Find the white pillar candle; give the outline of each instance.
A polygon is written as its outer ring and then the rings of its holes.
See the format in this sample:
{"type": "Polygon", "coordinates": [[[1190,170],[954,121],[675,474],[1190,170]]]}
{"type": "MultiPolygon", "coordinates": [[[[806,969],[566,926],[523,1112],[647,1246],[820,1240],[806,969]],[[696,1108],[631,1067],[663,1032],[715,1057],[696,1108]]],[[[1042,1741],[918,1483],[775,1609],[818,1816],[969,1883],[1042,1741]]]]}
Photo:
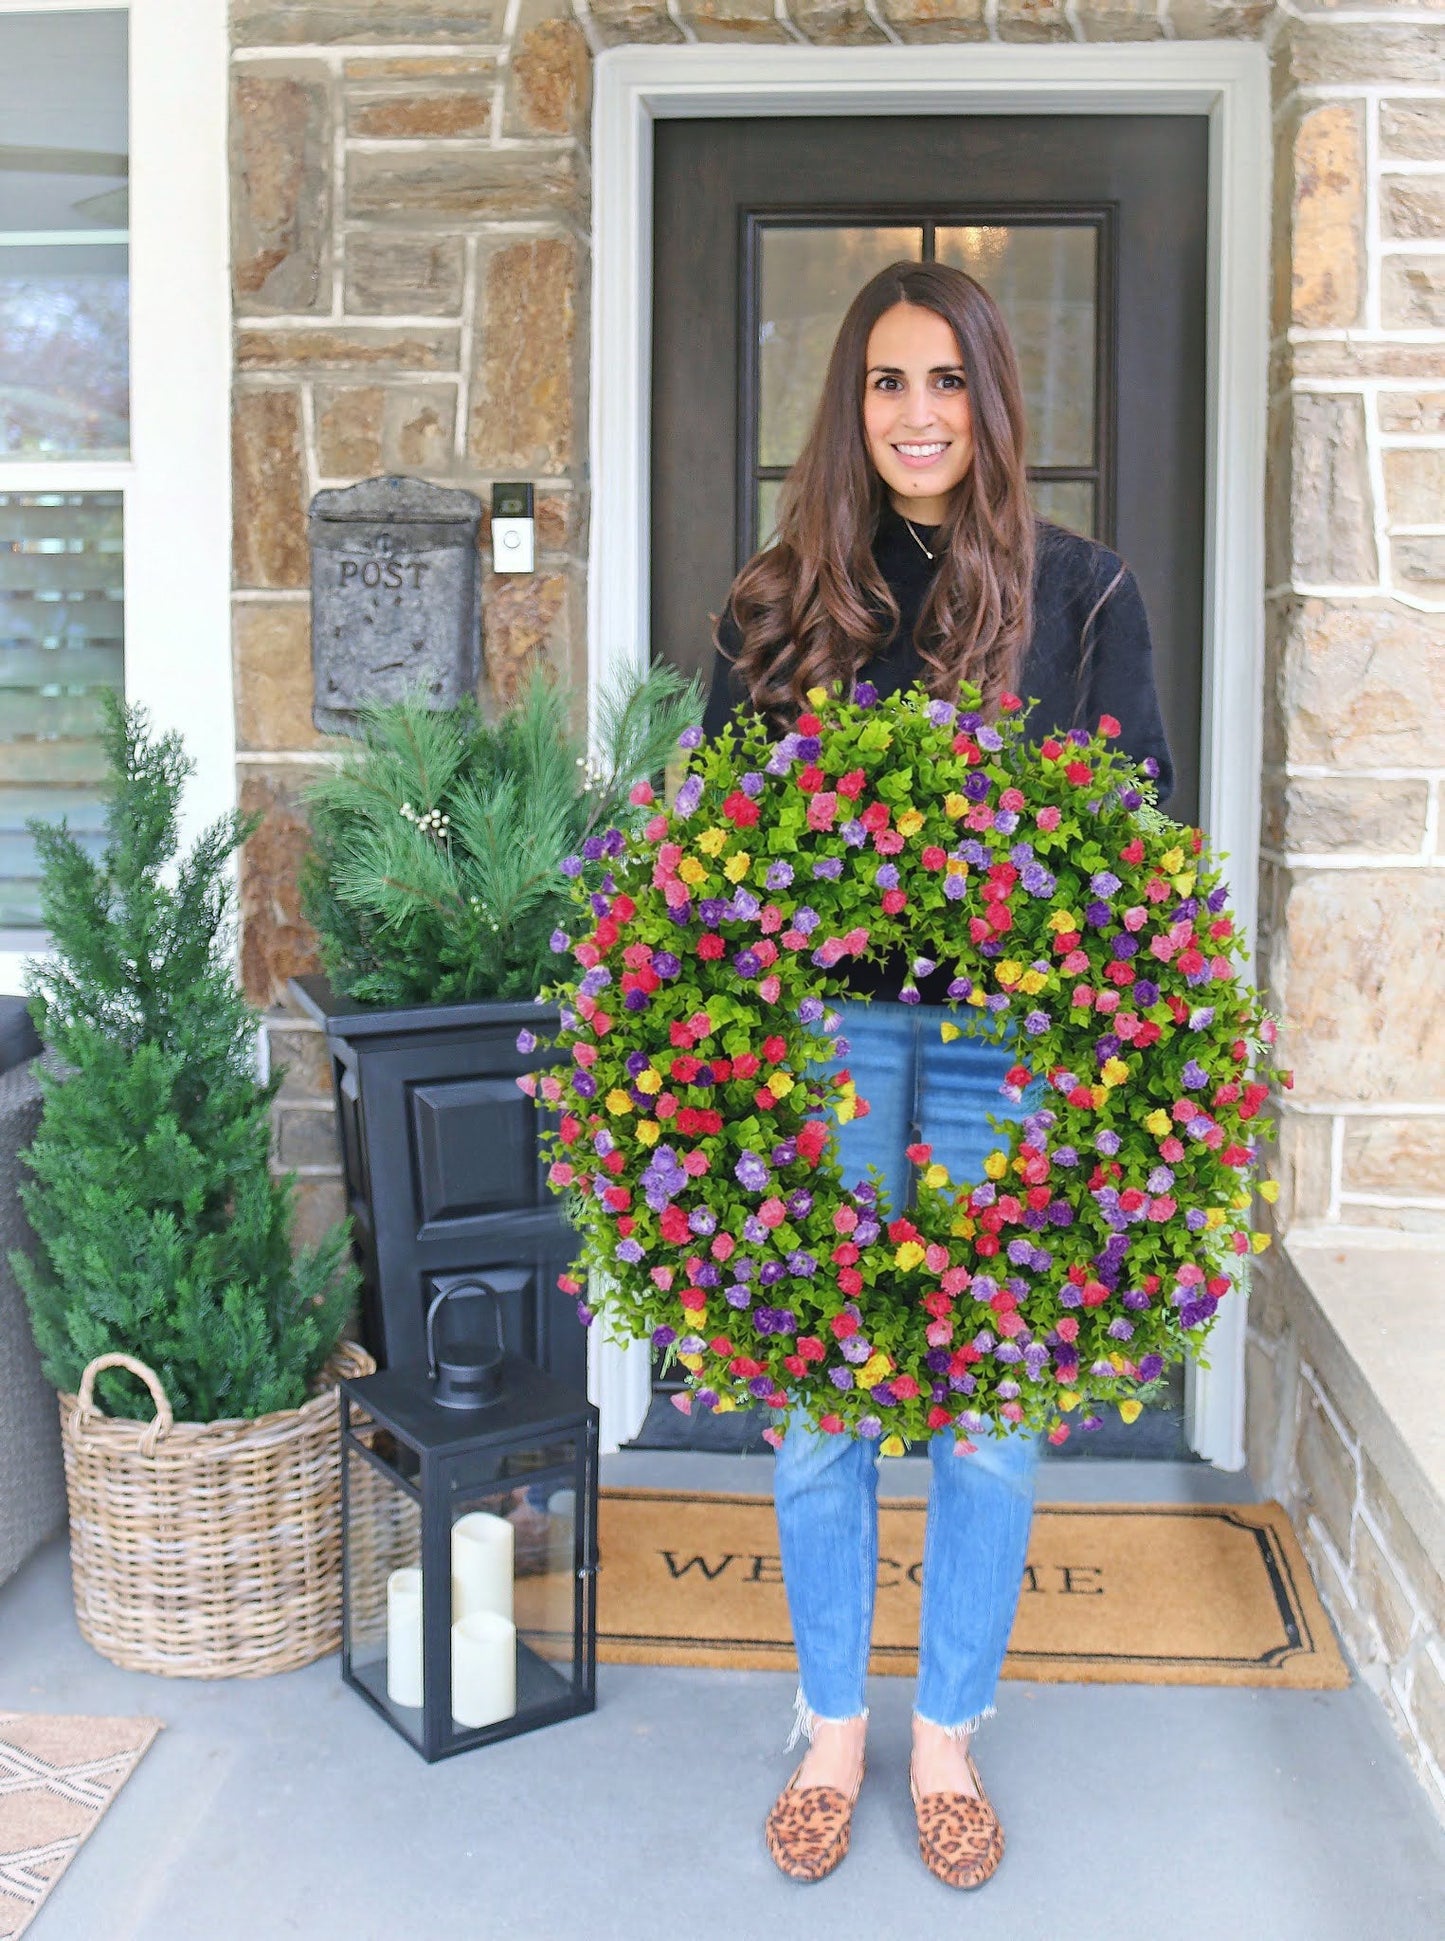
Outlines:
{"type": "Polygon", "coordinates": [[[452,1628],[452,1711],[455,1722],[469,1728],[486,1726],[516,1714],[516,1629],[512,1622],[494,1611],[478,1610],[456,1622],[452,1628]]]}
{"type": "Polygon", "coordinates": [[[460,1516],[452,1529],[452,1616],[454,1622],[480,1611],[491,1611],[511,1621],[514,1615],[513,1598],[515,1537],[511,1522],[487,1512],[477,1511],[460,1516]]]}
{"type": "Polygon", "coordinates": [[[387,1696],[395,1704],[419,1707],[423,1704],[422,1576],[420,1568],[408,1567],[391,1571],[387,1581],[387,1696]]]}
{"type": "Polygon", "coordinates": [[[570,1573],[574,1567],[576,1494],[572,1489],[561,1489],[548,1496],[547,1508],[550,1521],[549,1538],[549,1568],[555,1572],[570,1573]]]}

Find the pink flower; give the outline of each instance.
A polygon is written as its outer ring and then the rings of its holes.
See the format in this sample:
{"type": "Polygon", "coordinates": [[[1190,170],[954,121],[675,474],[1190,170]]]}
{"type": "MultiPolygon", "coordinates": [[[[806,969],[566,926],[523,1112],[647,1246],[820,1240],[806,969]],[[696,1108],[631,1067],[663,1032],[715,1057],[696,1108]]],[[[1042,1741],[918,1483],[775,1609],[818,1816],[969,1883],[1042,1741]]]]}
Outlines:
{"type": "Polygon", "coordinates": [[[774,1196],[762,1203],[758,1210],[758,1217],[767,1228],[774,1229],[781,1225],[786,1218],[786,1209],[782,1200],[774,1196]]]}
{"type": "Polygon", "coordinates": [[[658,842],[665,833],[668,825],[668,817],[664,814],[660,814],[649,819],[644,826],[644,837],[651,842],[658,842]]]}
{"type": "Polygon", "coordinates": [[[810,830],[821,831],[831,830],[837,812],[838,800],[836,792],[826,791],[810,796],[807,809],[807,825],[810,830]]]}
{"type": "Polygon", "coordinates": [[[1132,933],[1137,933],[1148,920],[1148,914],[1144,906],[1134,906],[1124,911],[1123,920],[1125,928],[1132,933]]]}
{"type": "Polygon", "coordinates": [[[695,1149],[684,1154],[681,1162],[684,1171],[691,1177],[696,1178],[705,1175],[710,1169],[710,1161],[705,1153],[695,1149]]]}
{"type": "Polygon", "coordinates": [[[1061,818],[1061,809],[1055,805],[1046,805],[1039,810],[1035,819],[1038,827],[1043,830],[1050,832],[1058,828],[1061,818]]]}
{"type": "Polygon", "coordinates": [[[644,779],[635,783],[629,792],[629,802],[635,806],[648,806],[655,800],[655,793],[650,782],[644,779]]]}
{"type": "Polygon", "coordinates": [[[769,1004],[778,1002],[781,992],[781,979],[774,974],[761,980],[758,986],[758,992],[761,999],[769,1004]]]}

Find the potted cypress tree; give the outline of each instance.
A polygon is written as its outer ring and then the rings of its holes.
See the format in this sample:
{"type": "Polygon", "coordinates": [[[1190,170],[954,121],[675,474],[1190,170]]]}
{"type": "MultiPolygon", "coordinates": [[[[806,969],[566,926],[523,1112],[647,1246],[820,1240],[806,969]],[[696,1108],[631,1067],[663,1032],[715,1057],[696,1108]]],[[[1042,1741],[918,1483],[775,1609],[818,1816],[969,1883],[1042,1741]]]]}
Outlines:
{"type": "Polygon", "coordinates": [[[73,1579],[81,1631],[101,1652],[132,1668],[200,1676],[280,1670],[334,1649],[339,1625],[339,1487],[334,1376],[371,1365],[340,1336],[356,1296],[345,1226],[292,1255],[292,1182],[269,1173],[271,1085],[257,1081],[258,1018],[235,983],[230,858],[252,825],[232,813],[179,854],[178,811],[189,764],[177,735],[153,736],[143,713],[109,697],[104,735],[110,771],[104,853],[94,860],[63,825],[31,824],[43,866],[42,908],[53,950],[30,971],[31,1012],[48,1053],[41,1124],[24,1158],[32,1177],[20,1192],[39,1246],[36,1257],[13,1253],[45,1374],[59,1389],[71,1517],[73,1579]]]}
{"type": "Polygon", "coordinates": [[[490,723],[473,703],[435,711],[420,696],[366,711],[356,752],[308,793],[313,845],[302,873],[303,910],[317,932],[326,975],[292,980],[295,1001],[325,1028],[332,1057],[347,1199],[363,1273],[363,1340],[383,1366],[423,1358],[427,1308],[444,1291],[481,1280],[497,1293],[506,1346],[582,1386],[586,1343],[555,1283],[574,1255],[577,1240],[545,1184],[538,1114],[513,1081],[552,1054],[518,1049],[519,1030],[549,1035],[558,1018],[536,995],[555,976],[559,932],[572,910],[563,859],[582,851],[606,871],[605,832],[645,812],[629,798],[674,755],[678,734],[702,713],[699,691],[662,665],[597,701],[591,755],[571,726],[569,694],[538,668],[512,708],[490,723]]]}

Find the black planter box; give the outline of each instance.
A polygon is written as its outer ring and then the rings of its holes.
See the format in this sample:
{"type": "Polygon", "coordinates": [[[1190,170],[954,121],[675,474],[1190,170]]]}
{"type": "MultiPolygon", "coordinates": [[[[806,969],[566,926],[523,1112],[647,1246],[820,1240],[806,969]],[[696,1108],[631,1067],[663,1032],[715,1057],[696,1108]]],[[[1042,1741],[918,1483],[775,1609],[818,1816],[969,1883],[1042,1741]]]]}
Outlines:
{"type": "MultiPolygon", "coordinates": [[[[516,1075],[556,1062],[545,1044],[529,1055],[517,1051],[516,1038],[524,1026],[549,1037],[558,1023],[556,1009],[525,1001],[451,1004],[392,1009],[363,1006],[337,996],[323,976],[292,979],[289,988],[301,1009],[325,1028],[333,1067],[348,1206],[362,1275],[362,1340],[383,1369],[425,1360],[424,1321],[429,1301],[446,1287],[481,1275],[500,1292],[505,1346],[577,1389],[586,1387],[586,1332],[576,1318],[575,1302],[555,1285],[577,1252],[578,1238],[546,1182],[539,1137],[546,1123],[542,1110],[515,1086],[516,1075]]],[[[486,1328],[485,1303],[452,1303],[448,1327],[457,1339],[486,1328]]]]}

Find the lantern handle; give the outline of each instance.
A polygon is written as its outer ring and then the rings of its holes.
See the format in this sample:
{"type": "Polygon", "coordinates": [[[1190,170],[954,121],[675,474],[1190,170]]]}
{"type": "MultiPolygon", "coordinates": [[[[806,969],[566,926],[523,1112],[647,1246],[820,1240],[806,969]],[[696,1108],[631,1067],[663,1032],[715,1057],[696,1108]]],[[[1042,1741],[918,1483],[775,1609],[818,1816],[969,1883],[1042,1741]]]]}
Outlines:
{"type": "Polygon", "coordinates": [[[435,1318],[442,1305],[453,1296],[489,1295],[493,1298],[497,1346],[500,1352],[505,1351],[498,1291],[488,1282],[479,1276],[469,1281],[458,1283],[444,1289],[433,1297],[427,1312],[425,1328],[429,1379],[435,1381],[439,1372],[435,1348],[435,1318]]]}

